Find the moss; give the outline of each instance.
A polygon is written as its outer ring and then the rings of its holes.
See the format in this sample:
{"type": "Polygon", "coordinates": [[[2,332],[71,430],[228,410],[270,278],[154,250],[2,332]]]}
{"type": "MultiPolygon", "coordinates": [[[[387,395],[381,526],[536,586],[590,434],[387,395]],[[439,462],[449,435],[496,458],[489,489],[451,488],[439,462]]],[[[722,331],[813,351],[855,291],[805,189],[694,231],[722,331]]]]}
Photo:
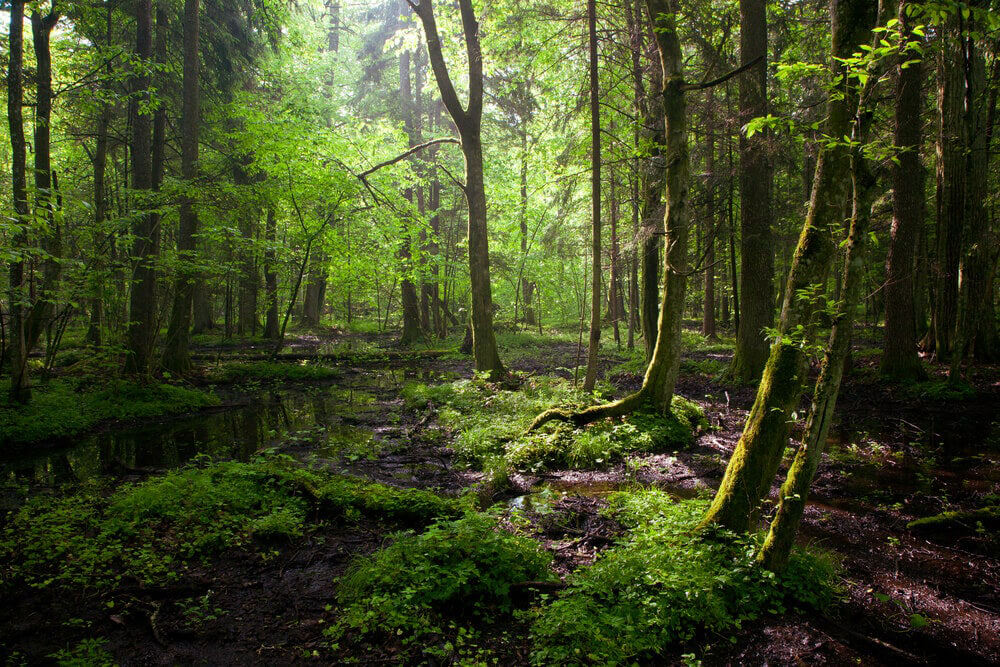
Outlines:
{"type": "Polygon", "coordinates": [[[104,421],[145,418],[188,412],[218,404],[218,398],[203,391],[167,384],[139,384],[131,381],[84,378],[54,380],[34,388],[32,401],[27,406],[16,406],[6,403],[6,386],[0,386],[0,441],[6,445],[21,445],[40,441],[64,438],[80,434],[104,421]]]}
{"type": "Polygon", "coordinates": [[[973,510],[943,512],[937,515],[921,518],[908,523],[907,528],[912,531],[925,533],[944,532],[977,532],[983,530],[993,530],[1000,529],[1000,505],[993,505],[973,510]]]}

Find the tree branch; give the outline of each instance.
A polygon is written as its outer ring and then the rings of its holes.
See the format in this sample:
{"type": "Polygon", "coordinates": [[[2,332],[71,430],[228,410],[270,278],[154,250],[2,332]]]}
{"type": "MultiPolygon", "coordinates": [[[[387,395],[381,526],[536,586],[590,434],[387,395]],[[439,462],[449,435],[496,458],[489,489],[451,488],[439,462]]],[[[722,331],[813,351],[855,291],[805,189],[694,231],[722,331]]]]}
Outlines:
{"type": "Polygon", "coordinates": [[[727,81],[732,78],[754,67],[759,64],[764,60],[764,56],[759,56],[753,60],[726,74],[716,79],[709,81],[696,84],[686,83],[681,86],[681,91],[701,90],[716,86],[727,81]]]}
{"type": "Polygon", "coordinates": [[[396,157],[386,161],[379,163],[367,170],[358,174],[358,178],[363,179],[382,168],[395,164],[423,149],[435,145],[445,143],[461,144],[460,140],[452,137],[446,137],[442,138],[434,139],[413,147],[396,157]]]}

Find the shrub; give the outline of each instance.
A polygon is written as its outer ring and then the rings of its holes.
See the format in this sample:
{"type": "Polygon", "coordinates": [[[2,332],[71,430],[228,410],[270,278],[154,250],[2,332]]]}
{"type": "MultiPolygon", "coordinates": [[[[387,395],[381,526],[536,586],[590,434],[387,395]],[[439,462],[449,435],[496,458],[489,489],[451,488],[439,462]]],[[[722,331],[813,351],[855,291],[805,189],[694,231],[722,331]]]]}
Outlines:
{"type": "Polygon", "coordinates": [[[447,631],[447,617],[474,617],[490,622],[512,612],[511,589],[515,584],[551,578],[548,565],[552,557],[531,539],[510,534],[498,528],[495,519],[483,514],[470,513],[460,519],[435,523],[422,534],[398,533],[390,546],[369,557],[358,559],[340,581],[337,596],[341,614],[338,621],[326,633],[336,641],[349,631],[364,635],[400,636],[405,645],[420,639],[422,644],[432,643],[428,635],[441,635],[447,631]]]}
{"type": "Polygon", "coordinates": [[[764,613],[781,613],[789,603],[821,607],[830,601],[833,570],[830,561],[797,551],[785,576],[777,577],[754,563],[758,539],[730,534],[697,535],[692,532],[707,507],[707,500],[677,501],[659,490],[612,494],[611,511],[631,531],[620,544],[604,553],[594,565],[575,574],[566,592],[540,613],[533,626],[535,645],[533,659],[536,664],[620,664],[653,660],[668,646],[691,640],[699,630],[718,632],[734,629],[764,613]]]}

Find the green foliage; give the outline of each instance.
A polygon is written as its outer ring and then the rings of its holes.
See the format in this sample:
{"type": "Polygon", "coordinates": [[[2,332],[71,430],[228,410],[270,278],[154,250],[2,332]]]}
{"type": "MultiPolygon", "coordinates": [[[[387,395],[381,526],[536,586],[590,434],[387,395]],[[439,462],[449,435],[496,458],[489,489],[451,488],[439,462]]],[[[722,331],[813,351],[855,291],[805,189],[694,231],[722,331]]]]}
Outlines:
{"type": "Polygon", "coordinates": [[[11,444],[24,444],[49,439],[65,438],[86,431],[101,422],[112,419],[138,419],[192,411],[219,403],[217,398],[205,392],[169,384],[143,384],[122,380],[101,380],[77,378],[53,380],[34,389],[32,401],[26,406],[14,406],[7,403],[7,383],[0,384],[0,442],[11,444]]]}
{"type": "Polygon", "coordinates": [[[590,468],[609,465],[630,452],[651,452],[675,449],[691,444],[694,430],[704,425],[703,412],[697,404],[678,396],[674,396],[672,414],[664,417],[650,410],[640,410],[623,420],[605,420],[580,429],[564,424],[556,424],[547,430],[525,434],[526,428],[539,413],[555,404],[581,407],[594,401],[596,397],[574,390],[569,382],[561,379],[532,377],[525,380],[520,389],[513,391],[503,390],[480,379],[459,381],[435,386],[412,384],[404,387],[404,397],[412,407],[437,406],[439,421],[458,432],[453,447],[461,459],[484,466],[487,460],[496,469],[496,459],[501,456],[512,468],[537,470],[554,467],[590,468]]]}
{"type": "Polygon", "coordinates": [[[210,379],[216,382],[237,382],[249,380],[292,381],[303,381],[320,380],[338,377],[341,373],[336,369],[325,365],[310,363],[264,362],[229,362],[212,369],[210,373],[210,379]]]}
{"type": "Polygon", "coordinates": [[[913,398],[934,401],[941,401],[945,402],[966,400],[973,397],[976,393],[974,387],[962,380],[955,381],[943,379],[912,383],[906,385],[903,390],[913,398]]]}
{"type": "Polygon", "coordinates": [[[116,664],[111,653],[106,649],[107,641],[100,638],[90,638],[82,640],[72,648],[62,649],[48,656],[54,659],[57,665],[61,667],[110,667],[116,664]]]}
{"type": "Polygon", "coordinates": [[[357,560],[340,582],[337,594],[340,610],[339,621],[326,632],[332,639],[338,640],[350,630],[363,635],[399,636],[407,646],[419,639],[421,644],[431,644],[430,636],[448,633],[446,617],[476,618],[489,623],[512,612],[511,588],[514,584],[550,579],[549,565],[551,557],[536,541],[508,533],[498,528],[495,519],[483,514],[471,513],[457,520],[437,522],[421,534],[399,533],[391,545],[371,556],[357,560]]]}
{"type": "Polygon", "coordinates": [[[307,518],[312,510],[340,519],[356,519],[363,514],[378,519],[425,524],[439,516],[457,516],[458,504],[425,491],[401,490],[302,467],[288,457],[272,456],[248,463],[232,462],[213,463],[203,467],[190,466],[139,484],[124,485],[112,493],[94,484],[63,498],[35,497],[12,516],[0,537],[0,560],[5,564],[0,579],[6,586],[20,581],[41,589],[54,584],[88,588],[108,587],[125,576],[148,582],[178,579],[190,562],[210,556],[226,548],[250,544],[253,538],[268,540],[299,537],[309,529],[307,518]]]}
{"type": "Polygon", "coordinates": [[[757,538],[730,534],[697,535],[693,531],[709,505],[707,500],[677,501],[662,491],[612,494],[610,511],[630,530],[625,540],[603,554],[594,565],[575,573],[566,592],[539,614],[532,631],[536,643],[532,660],[537,664],[625,664],[654,660],[665,647],[692,639],[701,629],[719,633],[733,630],[765,613],[781,613],[790,605],[821,607],[831,601],[834,570],[830,561],[814,553],[796,552],[787,571],[780,578],[756,565],[757,538]]]}

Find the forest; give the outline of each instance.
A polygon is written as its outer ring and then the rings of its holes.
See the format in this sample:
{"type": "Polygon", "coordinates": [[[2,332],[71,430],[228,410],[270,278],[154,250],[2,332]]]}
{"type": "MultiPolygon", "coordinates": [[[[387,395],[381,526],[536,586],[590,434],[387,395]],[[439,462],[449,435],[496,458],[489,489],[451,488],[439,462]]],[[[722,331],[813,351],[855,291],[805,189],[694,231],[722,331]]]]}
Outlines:
{"type": "Polygon", "coordinates": [[[1000,662],[1000,202],[999,162],[1000,1],[976,0],[0,0],[0,66],[4,71],[0,176],[0,654],[5,665],[346,664],[459,665],[992,665],[1000,662]]]}

